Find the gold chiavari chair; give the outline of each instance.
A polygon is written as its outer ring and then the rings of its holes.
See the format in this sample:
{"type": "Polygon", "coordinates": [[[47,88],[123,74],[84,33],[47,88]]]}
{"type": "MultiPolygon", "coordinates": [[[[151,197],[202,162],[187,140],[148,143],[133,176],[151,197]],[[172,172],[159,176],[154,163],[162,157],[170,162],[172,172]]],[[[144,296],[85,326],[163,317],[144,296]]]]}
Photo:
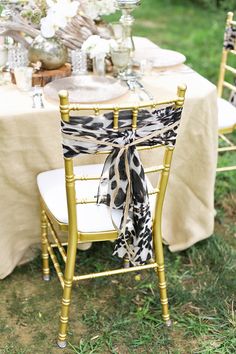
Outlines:
{"type": "MultiPolygon", "coordinates": [[[[162,231],[161,227],[163,202],[167,185],[172,157],[184,102],[186,88],[183,84],[178,89],[176,97],[164,102],[154,102],[132,106],[112,106],[102,105],[92,106],[77,104],[70,104],[67,91],[59,92],[63,141],[64,163],[64,169],[43,172],[37,177],[41,206],[41,227],[43,274],[43,280],[50,280],[49,265],[49,258],[51,258],[62,287],[63,292],[58,342],[58,346],[63,349],[66,345],[66,341],[72,285],[75,281],[150,269],[154,269],[158,277],[162,315],[163,319],[167,325],[170,325],[166,284],[164,268],[164,259],[162,241],[162,231]],[[151,219],[150,236],[155,248],[147,262],[133,264],[129,254],[124,253],[124,267],[95,273],[75,275],[75,266],[78,243],[118,240],[119,231],[111,219],[111,215],[114,211],[113,218],[121,210],[111,211],[111,207],[104,204],[97,205],[96,197],[100,186],[107,182],[107,177],[101,181],[101,174],[105,172],[102,164],[74,166],[74,157],[79,153],[85,152],[89,145],[93,148],[91,153],[101,153],[109,159],[117,146],[120,137],[127,139],[127,131],[131,138],[116,150],[113,168],[116,172],[119,164],[116,159],[124,155],[124,164],[120,172],[125,170],[129,182],[136,176],[128,173],[132,161],[127,159],[129,149],[134,149],[134,145],[138,145],[136,151],[157,148],[163,153],[161,165],[148,167],[143,170],[143,177],[147,184],[146,192],[149,196],[152,215],[151,219]],[[99,122],[103,122],[110,116],[110,123],[107,146],[103,140],[96,141],[97,135],[102,130],[99,122]],[[142,121],[144,129],[149,129],[146,123],[149,118],[155,121],[154,130],[144,137],[139,130],[140,121],[143,114],[147,114],[142,121]],[[157,173],[159,177],[157,187],[153,188],[146,175],[157,173]],[[65,231],[68,236],[68,242],[62,242],[56,230],[65,231]],[[84,136],[79,136],[78,119],[85,125],[84,136]],[[57,257],[57,252],[65,263],[64,276],[57,257]],[[148,139],[156,138],[155,144],[145,143],[148,139]],[[111,137],[117,134],[118,138],[115,143],[111,143],[111,137]],[[140,137],[135,141],[133,137],[139,131],[140,137]],[[100,142],[100,150],[95,150],[94,146],[100,142]],[[94,129],[90,126],[90,122],[95,122],[94,129]],[[76,116],[72,116],[72,112],[76,112],[76,116]],[[124,114],[129,116],[124,119],[124,114]]],[[[130,206],[127,198],[130,194],[129,183],[127,185],[124,207],[123,223],[127,218],[126,205],[130,206]]],[[[130,246],[130,239],[125,244],[128,250],[130,246]]],[[[143,215],[149,214],[145,208],[143,215]]],[[[136,186],[132,186],[133,192],[136,186]]]]}
{"type": "MultiPolygon", "coordinates": [[[[226,100],[222,97],[224,89],[229,89],[236,98],[236,86],[226,80],[226,73],[228,72],[235,77],[236,73],[236,68],[229,64],[230,57],[236,57],[236,21],[233,20],[233,13],[229,12],[227,15],[226,25],[225,29],[224,44],[222,54],[218,84],[218,111],[219,133],[219,138],[225,142],[227,146],[218,148],[219,153],[229,152],[236,153],[236,146],[226,135],[231,133],[236,130],[236,109],[235,105],[226,100]]],[[[220,172],[236,170],[236,163],[235,165],[222,167],[218,167],[216,171],[220,172]]]]}

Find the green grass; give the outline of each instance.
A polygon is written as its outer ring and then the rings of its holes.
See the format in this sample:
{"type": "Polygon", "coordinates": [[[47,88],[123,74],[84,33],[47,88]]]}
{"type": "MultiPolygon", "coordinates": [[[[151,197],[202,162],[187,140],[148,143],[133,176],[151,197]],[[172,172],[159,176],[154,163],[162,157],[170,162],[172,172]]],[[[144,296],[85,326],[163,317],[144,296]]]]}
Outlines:
{"type": "MultiPolygon", "coordinates": [[[[119,276],[111,278],[103,278],[84,282],[75,286],[73,294],[68,341],[68,348],[60,351],[55,345],[60,307],[61,288],[53,270],[50,283],[41,282],[41,262],[39,257],[32,262],[15,270],[10,276],[0,283],[1,296],[0,301],[0,354],[52,354],[56,353],[103,354],[109,353],[114,354],[234,354],[236,350],[236,314],[235,310],[236,278],[236,173],[226,173],[218,176],[216,183],[216,224],[214,236],[197,244],[186,251],[172,254],[165,248],[165,253],[171,314],[173,325],[170,329],[164,328],[161,318],[161,311],[155,276],[152,272],[143,273],[140,281],[135,280],[133,275],[119,276]]],[[[191,66],[214,83],[217,79],[225,14],[221,12],[211,12],[189,4],[184,6],[178,1],[145,0],[135,14],[136,18],[135,33],[148,36],[151,40],[164,47],[178,50],[185,54],[191,66]]],[[[98,270],[116,264],[111,254],[113,245],[109,243],[102,243],[85,252],[80,252],[77,266],[82,273],[86,268],[98,270]]],[[[232,155],[225,154],[220,160],[220,164],[228,163],[232,155]]],[[[236,133],[232,137],[236,142],[236,133]]]]}

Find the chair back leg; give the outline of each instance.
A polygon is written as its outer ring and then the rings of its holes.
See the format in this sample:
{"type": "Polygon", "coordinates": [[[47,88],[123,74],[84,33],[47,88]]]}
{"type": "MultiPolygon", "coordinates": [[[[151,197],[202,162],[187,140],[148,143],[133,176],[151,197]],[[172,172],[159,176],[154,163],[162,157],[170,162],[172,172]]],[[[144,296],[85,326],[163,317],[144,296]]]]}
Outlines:
{"type": "Polygon", "coordinates": [[[155,261],[157,264],[156,273],[158,278],[158,282],[160,295],[160,299],[162,310],[162,317],[168,327],[171,325],[168,302],[167,292],[167,288],[165,276],[164,261],[164,256],[162,240],[161,233],[154,233],[154,245],[155,261]]]}
{"type": "Polygon", "coordinates": [[[57,343],[60,348],[65,348],[67,344],[66,339],[67,335],[67,331],[69,316],[69,311],[71,300],[71,293],[73,282],[75,266],[77,247],[78,237],[77,232],[72,232],[71,235],[69,233],[69,239],[67,253],[67,257],[65,269],[63,294],[61,308],[61,312],[59,328],[59,332],[58,339],[57,343]]]}
{"type": "Polygon", "coordinates": [[[41,238],[42,258],[42,264],[43,276],[43,280],[48,281],[50,280],[49,258],[48,248],[47,233],[48,232],[47,227],[47,223],[45,211],[41,207],[41,238]]]}

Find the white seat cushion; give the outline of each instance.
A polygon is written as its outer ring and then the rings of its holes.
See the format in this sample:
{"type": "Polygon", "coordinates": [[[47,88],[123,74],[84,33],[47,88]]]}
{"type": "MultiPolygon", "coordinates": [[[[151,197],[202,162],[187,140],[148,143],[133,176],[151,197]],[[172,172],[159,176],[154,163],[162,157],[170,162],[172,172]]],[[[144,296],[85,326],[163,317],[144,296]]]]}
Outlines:
{"type": "MultiPolygon", "coordinates": [[[[49,210],[59,222],[67,224],[68,222],[67,205],[65,185],[65,178],[64,169],[55,169],[57,170],[52,170],[41,173],[37,176],[37,182],[41,197],[42,197],[49,210]]],[[[111,220],[110,211],[106,205],[88,204],[79,204],[77,207],[77,223],[78,231],[83,232],[98,232],[115,230],[111,220]]],[[[99,184],[99,180],[95,180],[91,181],[76,181],[76,195],[77,199],[93,199],[97,194],[99,184]]],[[[103,168],[103,164],[97,164],[93,165],[85,165],[74,168],[75,175],[82,176],[100,176],[103,168]]],[[[113,214],[114,221],[118,223],[121,215],[121,211],[115,211],[113,214]]],[[[151,210],[154,211],[155,205],[155,195],[151,195],[150,198],[151,210]]],[[[153,189],[151,182],[147,180],[149,192],[153,189]]]]}
{"type": "Polygon", "coordinates": [[[231,103],[226,100],[222,98],[218,98],[218,121],[219,129],[228,128],[230,128],[236,125],[236,107],[234,107],[231,103]]]}

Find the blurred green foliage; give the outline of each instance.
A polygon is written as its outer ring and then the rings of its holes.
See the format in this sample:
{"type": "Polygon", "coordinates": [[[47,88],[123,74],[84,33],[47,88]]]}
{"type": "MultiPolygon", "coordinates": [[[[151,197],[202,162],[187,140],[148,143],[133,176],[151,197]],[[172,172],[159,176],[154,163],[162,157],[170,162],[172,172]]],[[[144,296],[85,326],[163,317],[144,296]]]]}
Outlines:
{"type": "Polygon", "coordinates": [[[203,7],[213,9],[222,9],[228,11],[234,11],[236,8],[236,1],[234,0],[167,0],[167,3],[174,4],[181,4],[188,3],[192,5],[198,5],[201,7],[203,7]]]}

